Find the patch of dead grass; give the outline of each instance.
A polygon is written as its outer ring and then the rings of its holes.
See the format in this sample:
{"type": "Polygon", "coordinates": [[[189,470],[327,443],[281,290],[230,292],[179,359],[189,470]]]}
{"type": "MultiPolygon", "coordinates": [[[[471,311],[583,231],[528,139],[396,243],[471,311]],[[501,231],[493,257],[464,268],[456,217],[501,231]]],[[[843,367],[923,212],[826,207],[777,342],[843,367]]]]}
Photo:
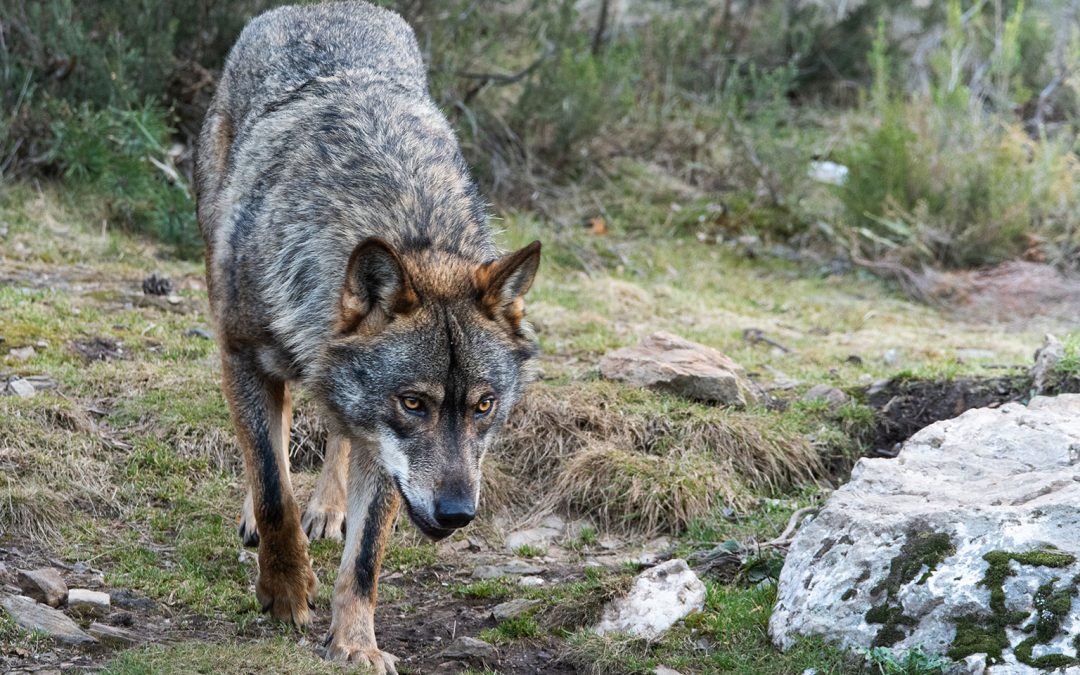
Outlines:
{"type": "Polygon", "coordinates": [[[681,531],[689,522],[723,506],[747,506],[751,490],[778,490],[824,478],[827,472],[820,454],[804,436],[779,424],[765,412],[739,412],[687,403],[658,394],[630,389],[602,381],[535,386],[519,405],[485,469],[485,498],[520,514],[534,515],[554,507],[589,516],[608,529],[649,533],[681,531]]]}

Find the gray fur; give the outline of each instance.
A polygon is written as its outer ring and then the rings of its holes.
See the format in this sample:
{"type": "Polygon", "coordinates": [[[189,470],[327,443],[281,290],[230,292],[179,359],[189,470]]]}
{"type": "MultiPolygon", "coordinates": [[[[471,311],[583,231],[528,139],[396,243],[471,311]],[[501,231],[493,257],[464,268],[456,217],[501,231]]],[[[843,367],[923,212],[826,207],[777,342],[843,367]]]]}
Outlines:
{"type": "MultiPolygon", "coordinates": [[[[394,672],[393,657],[378,650],[372,628],[381,554],[402,495],[412,520],[429,537],[440,539],[472,519],[479,495],[481,458],[528,381],[536,344],[522,307],[540,258],[538,243],[499,258],[480,198],[449,125],[427,93],[424,66],[412,31],[397,14],[358,2],[276,9],[250,22],[230,54],[199,138],[196,172],[199,223],[205,240],[208,289],[223,358],[223,385],[244,454],[259,548],[258,600],[276,617],[307,626],[317,586],[288,472],[289,382],[305,385],[319,403],[336,438],[351,449],[346,463],[334,459],[319,484],[342,485],[348,469],[346,545],[335,589],[327,656],[371,665],[379,672],[394,672]]],[[[240,529],[255,540],[252,524],[244,520],[240,529]]]]}

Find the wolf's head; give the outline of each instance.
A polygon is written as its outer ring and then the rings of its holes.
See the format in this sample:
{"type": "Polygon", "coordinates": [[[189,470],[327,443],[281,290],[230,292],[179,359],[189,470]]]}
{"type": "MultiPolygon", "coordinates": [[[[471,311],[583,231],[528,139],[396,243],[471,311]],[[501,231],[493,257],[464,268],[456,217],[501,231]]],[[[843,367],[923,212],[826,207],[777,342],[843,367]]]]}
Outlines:
{"type": "Polygon", "coordinates": [[[481,481],[480,462],[530,377],[529,363],[536,351],[535,339],[524,317],[523,297],[531,285],[539,263],[540,242],[479,266],[447,254],[432,251],[401,256],[383,240],[369,239],[358,245],[351,255],[341,295],[335,338],[317,367],[316,390],[342,430],[358,444],[373,449],[381,466],[396,483],[414,523],[428,536],[436,540],[469,523],[475,515],[481,481]]]}

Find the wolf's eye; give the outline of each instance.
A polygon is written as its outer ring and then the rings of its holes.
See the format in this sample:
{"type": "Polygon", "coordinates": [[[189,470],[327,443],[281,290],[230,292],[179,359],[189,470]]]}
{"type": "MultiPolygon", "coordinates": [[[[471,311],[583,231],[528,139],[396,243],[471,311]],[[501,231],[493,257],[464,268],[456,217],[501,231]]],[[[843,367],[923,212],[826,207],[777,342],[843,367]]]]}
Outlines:
{"type": "Polygon", "coordinates": [[[492,410],[494,403],[494,398],[490,397],[486,397],[479,402],[475,408],[477,417],[481,417],[485,416],[492,410]]]}
{"type": "Polygon", "coordinates": [[[423,402],[418,397],[412,396],[402,396],[400,399],[401,406],[407,413],[415,415],[421,415],[425,414],[423,402]]]}

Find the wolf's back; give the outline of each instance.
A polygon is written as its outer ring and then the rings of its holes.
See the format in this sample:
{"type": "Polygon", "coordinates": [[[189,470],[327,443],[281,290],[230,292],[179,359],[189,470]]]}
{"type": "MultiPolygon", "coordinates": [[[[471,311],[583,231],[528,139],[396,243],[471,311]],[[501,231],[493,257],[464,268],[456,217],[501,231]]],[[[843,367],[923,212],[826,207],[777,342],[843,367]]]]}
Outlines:
{"type": "Polygon", "coordinates": [[[250,111],[274,104],[316,78],[365,71],[383,78],[391,78],[399,85],[425,90],[425,69],[414,34],[406,22],[396,13],[362,2],[341,2],[315,5],[282,7],[259,16],[244,29],[228,58],[223,75],[229,86],[229,102],[233,119],[244,120],[250,111]]]}

